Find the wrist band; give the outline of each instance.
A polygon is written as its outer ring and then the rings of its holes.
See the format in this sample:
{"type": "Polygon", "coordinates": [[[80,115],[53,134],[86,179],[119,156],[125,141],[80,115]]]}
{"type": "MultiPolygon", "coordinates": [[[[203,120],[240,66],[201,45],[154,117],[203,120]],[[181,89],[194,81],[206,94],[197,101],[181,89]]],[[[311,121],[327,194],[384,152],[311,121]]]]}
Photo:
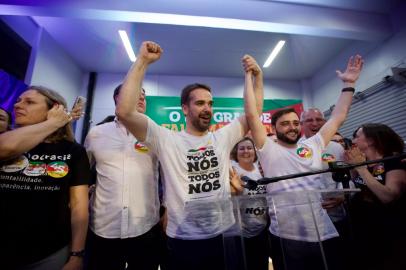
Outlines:
{"type": "Polygon", "coordinates": [[[80,258],[84,257],[85,253],[85,250],[82,250],[78,251],[72,251],[70,252],[70,256],[71,256],[82,257],[80,258]]]}
{"type": "Polygon", "coordinates": [[[342,91],[343,92],[350,92],[355,93],[355,89],[352,87],[345,87],[347,88],[343,88],[342,91]]]}

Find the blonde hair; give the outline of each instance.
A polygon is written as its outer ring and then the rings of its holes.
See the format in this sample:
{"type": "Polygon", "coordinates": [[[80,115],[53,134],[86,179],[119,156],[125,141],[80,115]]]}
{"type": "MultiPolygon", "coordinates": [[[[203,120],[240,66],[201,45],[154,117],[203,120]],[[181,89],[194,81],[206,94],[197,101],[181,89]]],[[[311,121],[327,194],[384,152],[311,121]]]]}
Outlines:
{"type": "MultiPolygon", "coordinates": [[[[29,86],[27,90],[33,90],[45,97],[46,103],[49,110],[54,106],[55,103],[60,104],[67,108],[67,104],[65,100],[60,94],[55,91],[45,87],[41,86],[29,86]]],[[[73,130],[71,123],[69,122],[64,126],[60,128],[56,131],[47,137],[46,140],[50,142],[57,142],[63,140],[67,140],[72,142],[74,141],[74,137],[73,130]]]]}

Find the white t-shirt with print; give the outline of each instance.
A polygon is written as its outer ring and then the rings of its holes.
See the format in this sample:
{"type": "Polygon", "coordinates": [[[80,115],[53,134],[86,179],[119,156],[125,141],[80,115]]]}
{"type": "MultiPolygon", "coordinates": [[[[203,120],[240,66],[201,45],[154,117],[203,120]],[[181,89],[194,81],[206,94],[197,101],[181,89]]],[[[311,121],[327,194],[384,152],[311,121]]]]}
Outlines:
{"type": "MultiPolygon", "coordinates": [[[[259,235],[263,231],[267,224],[268,220],[267,205],[266,196],[263,195],[266,194],[266,185],[259,185],[253,190],[249,190],[245,188],[243,191],[242,196],[239,196],[239,207],[240,211],[241,223],[242,235],[248,238],[253,237],[259,235]]],[[[240,165],[236,162],[232,162],[232,165],[235,169],[239,176],[248,176],[250,179],[255,180],[262,178],[259,168],[257,163],[254,163],[254,171],[248,171],[240,167],[240,165]]]]}
{"type": "MultiPolygon", "coordinates": [[[[344,148],[339,143],[333,142],[329,142],[322,154],[323,168],[323,169],[327,169],[329,168],[328,164],[329,162],[342,161],[344,160],[344,148]]],[[[325,189],[334,189],[342,187],[341,183],[335,182],[332,178],[332,173],[326,173],[322,175],[324,179],[322,183],[325,189]]]]}
{"type": "MultiPolygon", "coordinates": [[[[339,235],[326,212],[321,206],[321,198],[319,192],[303,192],[321,189],[323,188],[320,175],[311,175],[272,183],[267,185],[267,191],[270,196],[268,200],[269,206],[269,214],[271,219],[270,232],[275,235],[283,238],[302,241],[315,242],[322,241],[339,235]]],[[[258,152],[263,170],[266,177],[274,177],[323,169],[323,163],[321,158],[324,147],[324,140],[318,132],[316,135],[297,144],[297,148],[287,148],[280,145],[267,137],[265,144],[258,152]]]]}
{"type": "MultiPolygon", "coordinates": [[[[344,149],[342,145],[336,142],[330,141],[326,148],[322,153],[323,169],[328,169],[328,162],[343,161],[344,159],[344,149]]],[[[322,184],[324,189],[332,190],[337,189],[343,189],[342,183],[334,181],[332,177],[332,173],[325,173],[321,175],[322,179],[322,184]]],[[[346,212],[343,203],[333,208],[328,209],[327,212],[334,223],[335,222],[340,221],[346,217],[346,212]]],[[[327,198],[336,196],[343,196],[343,194],[337,193],[336,195],[333,193],[326,193],[321,195],[323,198],[327,198]]]]}
{"type": "Polygon", "coordinates": [[[160,126],[148,118],[148,129],[145,144],[151,148],[159,158],[164,176],[164,200],[167,208],[168,222],[166,232],[169,237],[184,239],[205,239],[213,237],[223,232],[234,223],[234,219],[230,197],[229,170],[230,166],[229,157],[231,149],[242,137],[242,128],[238,118],[228,125],[214,132],[210,132],[203,136],[195,136],[184,132],[175,132],[160,126]]]}

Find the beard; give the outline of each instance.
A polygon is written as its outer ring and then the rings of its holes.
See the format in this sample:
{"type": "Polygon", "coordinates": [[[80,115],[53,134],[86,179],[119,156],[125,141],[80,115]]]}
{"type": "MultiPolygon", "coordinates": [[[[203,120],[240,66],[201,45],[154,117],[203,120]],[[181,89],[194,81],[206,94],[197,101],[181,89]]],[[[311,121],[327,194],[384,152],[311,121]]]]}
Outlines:
{"type": "Polygon", "coordinates": [[[276,130],[276,133],[277,139],[287,144],[289,144],[293,145],[297,143],[300,138],[299,133],[300,132],[296,129],[292,129],[294,130],[290,130],[287,132],[286,133],[290,132],[294,131],[296,133],[296,137],[295,139],[291,139],[285,135],[285,133],[281,133],[276,130]]]}
{"type": "Polygon", "coordinates": [[[207,122],[200,117],[209,117],[211,121],[212,116],[211,112],[201,112],[197,117],[193,117],[193,118],[191,121],[192,125],[200,132],[203,132],[208,130],[210,126],[210,121],[207,121],[207,122]]]}

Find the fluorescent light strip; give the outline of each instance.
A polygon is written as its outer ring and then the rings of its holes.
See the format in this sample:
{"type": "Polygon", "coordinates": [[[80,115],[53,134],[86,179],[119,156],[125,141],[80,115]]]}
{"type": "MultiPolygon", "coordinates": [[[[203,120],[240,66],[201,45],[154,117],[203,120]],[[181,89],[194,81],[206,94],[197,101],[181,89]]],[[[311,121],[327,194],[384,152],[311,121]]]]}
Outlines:
{"type": "MultiPolygon", "coordinates": [[[[265,32],[278,33],[303,34],[319,36],[324,36],[329,33],[322,32],[318,27],[303,26],[295,24],[279,23],[237,19],[225,18],[202,16],[184,15],[164,13],[142,12],[126,11],[96,10],[92,9],[86,10],[84,9],[79,12],[71,13],[67,13],[67,17],[91,19],[94,20],[101,20],[125,22],[133,22],[157,24],[177,25],[230,29],[244,30],[265,32]]],[[[23,12],[17,12],[8,9],[7,11],[12,15],[19,15],[23,12]]],[[[341,30],[339,34],[341,37],[341,30]]]]}
{"type": "Polygon", "coordinates": [[[136,60],[136,57],[130,42],[127,34],[125,30],[120,30],[118,31],[125,48],[130,60],[133,62],[137,61],[136,60]]]}
{"type": "Polygon", "coordinates": [[[284,40],[280,40],[275,47],[271,53],[268,58],[265,62],[263,66],[265,68],[269,67],[278,54],[282,48],[284,46],[285,42],[284,40]]]}

